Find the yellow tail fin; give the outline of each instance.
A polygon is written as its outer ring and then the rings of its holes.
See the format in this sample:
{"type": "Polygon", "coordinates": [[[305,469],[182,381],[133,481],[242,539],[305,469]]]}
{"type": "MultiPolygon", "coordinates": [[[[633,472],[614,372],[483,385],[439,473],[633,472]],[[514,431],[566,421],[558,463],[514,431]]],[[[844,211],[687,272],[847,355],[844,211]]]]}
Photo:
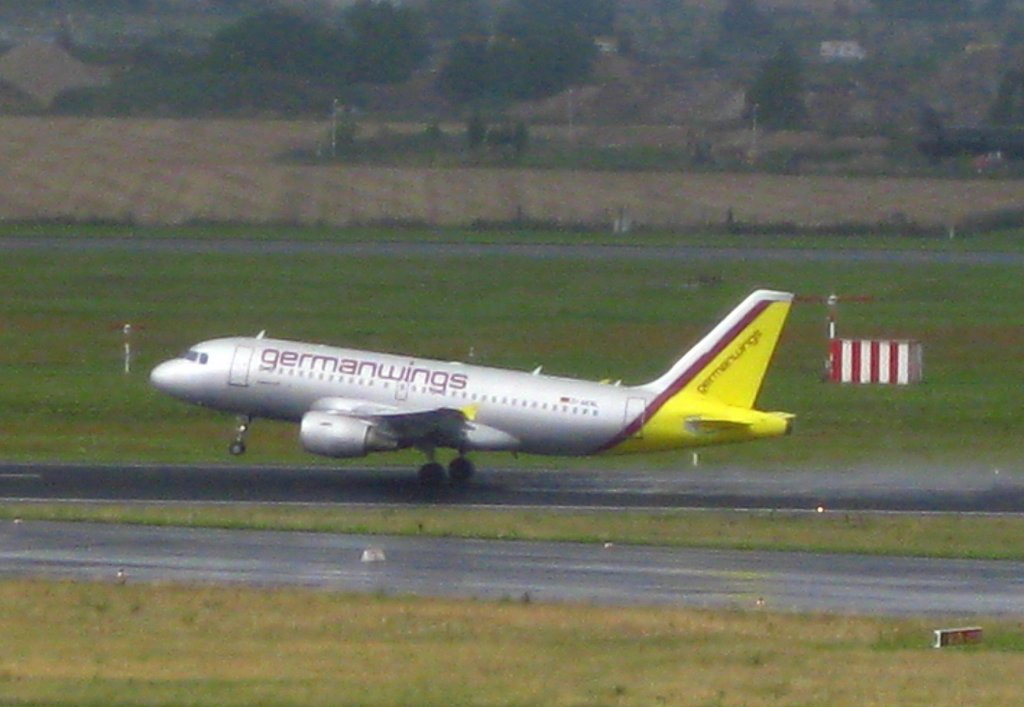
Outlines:
{"type": "Polygon", "coordinates": [[[643,387],[656,393],[659,399],[666,400],[681,392],[710,398],[726,405],[749,409],[753,408],[791,306],[793,294],[768,290],[759,290],[752,293],[668,371],[662,376],[643,387]]]}

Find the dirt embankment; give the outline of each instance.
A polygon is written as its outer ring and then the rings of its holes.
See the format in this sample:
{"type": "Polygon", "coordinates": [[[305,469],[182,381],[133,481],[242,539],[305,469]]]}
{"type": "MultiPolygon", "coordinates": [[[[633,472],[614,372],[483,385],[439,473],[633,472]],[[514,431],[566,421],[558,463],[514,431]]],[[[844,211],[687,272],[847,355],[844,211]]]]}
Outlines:
{"type": "Polygon", "coordinates": [[[297,165],[280,162],[280,154],[309,148],[324,139],[325,124],[305,121],[151,120],[0,118],[0,220],[124,221],[145,224],[174,224],[195,222],[283,223],[340,225],[399,222],[452,225],[524,219],[551,223],[605,225],[624,213],[633,223],[650,226],[687,227],[723,223],[729,214],[742,223],[790,223],[803,226],[905,222],[941,227],[986,213],[1020,209],[1024,201],[1024,184],[1016,181],[860,178],[703,173],[631,173],[497,169],[443,169],[297,165]]]}

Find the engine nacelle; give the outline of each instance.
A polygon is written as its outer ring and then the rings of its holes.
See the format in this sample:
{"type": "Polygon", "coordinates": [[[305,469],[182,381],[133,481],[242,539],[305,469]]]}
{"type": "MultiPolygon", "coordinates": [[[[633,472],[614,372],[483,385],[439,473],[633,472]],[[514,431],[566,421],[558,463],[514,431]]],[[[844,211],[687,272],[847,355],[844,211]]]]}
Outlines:
{"type": "Polygon", "coordinates": [[[344,458],[362,457],[371,452],[395,450],[398,446],[395,440],[384,434],[372,423],[349,416],[316,411],[310,411],[303,416],[300,428],[300,441],[305,451],[329,457],[344,458]]]}

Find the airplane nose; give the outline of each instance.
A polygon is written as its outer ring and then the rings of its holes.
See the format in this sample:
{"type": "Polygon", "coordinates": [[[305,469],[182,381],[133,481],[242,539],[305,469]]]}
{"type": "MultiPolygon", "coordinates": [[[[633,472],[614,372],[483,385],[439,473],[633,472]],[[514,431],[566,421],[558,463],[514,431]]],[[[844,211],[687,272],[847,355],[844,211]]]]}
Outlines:
{"type": "Polygon", "coordinates": [[[173,394],[180,389],[182,378],[180,368],[177,361],[171,360],[157,365],[150,373],[150,383],[157,389],[166,393],[173,394]]]}

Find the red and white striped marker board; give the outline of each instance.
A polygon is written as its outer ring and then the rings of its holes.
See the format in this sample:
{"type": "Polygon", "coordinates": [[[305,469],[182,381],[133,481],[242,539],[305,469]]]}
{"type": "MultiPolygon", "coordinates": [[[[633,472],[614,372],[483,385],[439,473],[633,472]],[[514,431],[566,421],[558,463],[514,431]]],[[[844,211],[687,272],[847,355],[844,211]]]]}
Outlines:
{"type": "Polygon", "coordinates": [[[861,339],[831,339],[830,344],[830,378],[831,382],[874,384],[892,384],[901,385],[918,382],[922,379],[923,368],[922,347],[920,342],[911,340],[861,339]]]}

